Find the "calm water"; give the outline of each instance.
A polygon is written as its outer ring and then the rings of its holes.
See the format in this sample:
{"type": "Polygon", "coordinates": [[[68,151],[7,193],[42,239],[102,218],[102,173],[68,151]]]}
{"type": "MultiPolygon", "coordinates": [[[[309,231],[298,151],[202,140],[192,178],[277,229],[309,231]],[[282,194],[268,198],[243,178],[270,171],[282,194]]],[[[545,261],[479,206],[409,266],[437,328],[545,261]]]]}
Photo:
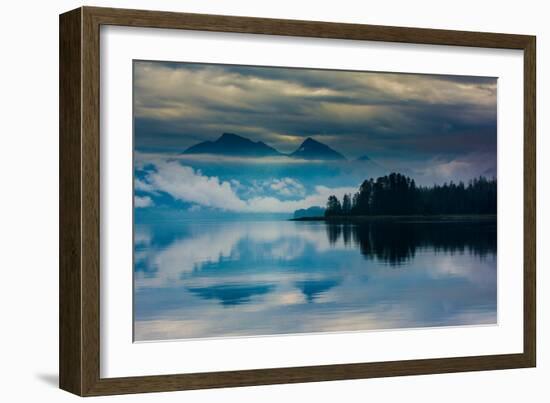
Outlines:
{"type": "Polygon", "coordinates": [[[385,221],[357,224],[329,224],[322,222],[292,222],[288,221],[248,222],[201,221],[152,223],[135,225],[135,337],[136,341],[170,339],[359,330],[497,323],[496,224],[495,220],[483,221],[424,222],[412,221],[385,221]]]}

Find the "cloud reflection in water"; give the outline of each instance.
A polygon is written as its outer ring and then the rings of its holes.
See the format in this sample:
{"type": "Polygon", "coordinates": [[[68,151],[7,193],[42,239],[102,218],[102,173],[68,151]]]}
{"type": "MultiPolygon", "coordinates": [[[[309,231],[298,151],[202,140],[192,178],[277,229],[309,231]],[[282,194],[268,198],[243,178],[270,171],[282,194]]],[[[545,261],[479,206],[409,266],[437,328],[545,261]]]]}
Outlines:
{"type": "Polygon", "coordinates": [[[410,222],[386,221],[332,224],[320,222],[242,222],[206,221],[154,223],[136,226],[135,267],[135,335],[137,341],[206,337],[217,337],[458,325],[485,324],[496,323],[496,223],[490,220],[457,222],[410,222]]]}

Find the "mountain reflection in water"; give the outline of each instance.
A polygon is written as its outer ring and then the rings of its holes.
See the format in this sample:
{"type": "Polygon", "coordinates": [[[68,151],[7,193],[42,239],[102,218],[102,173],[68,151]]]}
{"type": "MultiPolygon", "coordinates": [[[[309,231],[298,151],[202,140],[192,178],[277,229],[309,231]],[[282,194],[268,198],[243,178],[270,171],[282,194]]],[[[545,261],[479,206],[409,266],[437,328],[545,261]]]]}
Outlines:
{"type": "Polygon", "coordinates": [[[496,220],[478,219],[433,221],[417,219],[391,219],[374,221],[337,223],[273,221],[265,222],[197,221],[136,223],[134,256],[135,314],[135,337],[137,341],[208,337],[238,336],[464,325],[496,323],[496,220]]]}

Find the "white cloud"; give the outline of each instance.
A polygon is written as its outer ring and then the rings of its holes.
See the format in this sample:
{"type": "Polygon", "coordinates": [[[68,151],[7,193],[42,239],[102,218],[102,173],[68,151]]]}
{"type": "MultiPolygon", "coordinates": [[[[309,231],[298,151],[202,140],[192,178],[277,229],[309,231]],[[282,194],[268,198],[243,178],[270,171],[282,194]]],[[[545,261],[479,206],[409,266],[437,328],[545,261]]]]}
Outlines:
{"type": "Polygon", "coordinates": [[[156,171],[148,174],[146,178],[146,182],[158,191],[166,192],[174,198],[199,205],[209,207],[213,207],[233,211],[242,211],[246,209],[246,203],[239,198],[232,188],[229,182],[225,181],[220,181],[218,177],[209,177],[204,175],[199,171],[187,166],[183,166],[176,162],[159,161],[155,163],[156,171]]]}
{"type": "MultiPolygon", "coordinates": [[[[225,222],[224,225],[202,228],[192,237],[178,239],[166,247],[157,249],[153,247],[146,248],[139,256],[140,261],[144,261],[147,265],[156,269],[155,277],[140,274],[136,275],[135,284],[137,288],[164,287],[173,287],[184,283],[188,286],[193,286],[193,280],[183,276],[209,264],[216,264],[223,260],[238,258],[240,252],[238,245],[247,240],[247,244],[253,240],[253,249],[262,253],[262,257],[269,260],[282,260],[289,261],[299,258],[309,246],[321,253],[331,250],[343,250],[347,248],[341,239],[336,243],[330,243],[325,231],[308,225],[280,225],[280,222],[264,222],[260,224],[253,222],[225,222]]],[[[282,282],[285,276],[280,273],[260,272],[255,274],[247,273],[241,278],[237,278],[234,273],[225,277],[221,274],[211,279],[199,278],[199,286],[209,285],[211,280],[216,284],[222,282],[282,282]]],[[[143,228],[138,228],[136,232],[136,245],[146,246],[151,243],[151,234],[143,228]]],[[[303,279],[301,273],[289,273],[288,282],[303,279]]],[[[315,275],[307,272],[307,279],[314,279],[315,275]]]]}
{"type": "Polygon", "coordinates": [[[270,189],[274,191],[283,196],[289,197],[296,196],[303,196],[305,192],[304,186],[298,181],[288,177],[280,179],[274,179],[270,185],[270,189]]]}
{"type": "Polygon", "coordinates": [[[252,198],[247,201],[247,211],[252,212],[289,213],[291,213],[298,209],[307,208],[313,206],[324,206],[327,200],[330,195],[336,195],[340,200],[344,194],[356,192],[356,187],[350,187],[330,188],[323,186],[316,186],[314,193],[311,194],[300,200],[281,200],[274,197],[256,197],[252,198]]]}
{"type": "Polygon", "coordinates": [[[139,191],[147,192],[150,193],[154,193],[154,188],[148,183],[147,183],[144,181],[136,178],[134,181],[134,190],[139,191]]]}
{"type": "MultiPolygon", "coordinates": [[[[272,196],[259,196],[244,200],[239,197],[229,181],[223,181],[214,176],[210,177],[202,174],[202,172],[174,161],[158,161],[154,161],[155,171],[146,175],[142,189],[150,189],[152,194],[159,191],[167,193],[175,199],[195,204],[200,206],[211,207],[234,212],[257,213],[291,213],[298,209],[314,206],[324,206],[328,197],[333,194],[340,198],[345,194],[355,192],[357,188],[351,187],[330,188],[323,186],[316,186],[313,193],[298,200],[282,200],[272,196]]],[[[286,196],[296,195],[303,196],[305,190],[302,184],[291,178],[281,178],[271,182],[270,187],[281,195],[286,196]]]]}
{"type": "Polygon", "coordinates": [[[236,242],[240,239],[241,233],[233,233],[229,231],[222,231],[218,232],[208,232],[194,238],[188,238],[176,241],[167,247],[158,251],[152,250],[146,258],[150,266],[158,270],[156,277],[140,276],[136,277],[135,284],[137,288],[146,287],[157,287],[177,284],[181,279],[182,273],[188,273],[194,270],[197,265],[213,262],[217,262],[223,257],[229,257],[233,252],[236,242]]]}
{"type": "Polygon", "coordinates": [[[464,156],[450,160],[435,158],[431,160],[427,167],[413,169],[413,173],[416,179],[420,182],[430,184],[447,182],[451,180],[465,182],[480,175],[489,177],[496,176],[495,168],[496,164],[494,153],[471,153],[464,156]]]}
{"type": "Polygon", "coordinates": [[[134,243],[137,247],[138,245],[142,246],[146,246],[150,244],[152,239],[152,236],[150,232],[146,229],[142,227],[138,226],[134,232],[134,243]]]}
{"type": "Polygon", "coordinates": [[[139,196],[135,196],[134,199],[134,207],[137,208],[143,208],[153,206],[154,204],[153,200],[148,196],[141,197],[139,196]]]}

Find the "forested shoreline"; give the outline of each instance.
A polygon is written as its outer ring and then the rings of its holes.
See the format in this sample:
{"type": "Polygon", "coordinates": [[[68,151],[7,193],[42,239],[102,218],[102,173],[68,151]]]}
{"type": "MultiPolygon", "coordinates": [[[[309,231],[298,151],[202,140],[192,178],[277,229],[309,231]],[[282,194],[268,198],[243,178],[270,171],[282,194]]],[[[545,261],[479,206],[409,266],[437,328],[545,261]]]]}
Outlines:
{"type": "Polygon", "coordinates": [[[495,178],[488,179],[482,176],[471,180],[466,184],[462,182],[457,183],[451,182],[429,187],[417,186],[414,179],[399,173],[393,173],[382,177],[368,179],[363,182],[355,194],[345,194],[341,201],[334,195],[328,197],[324,217],[353,216],[410,215],[497,214],[497,182],[495,178]]]}

